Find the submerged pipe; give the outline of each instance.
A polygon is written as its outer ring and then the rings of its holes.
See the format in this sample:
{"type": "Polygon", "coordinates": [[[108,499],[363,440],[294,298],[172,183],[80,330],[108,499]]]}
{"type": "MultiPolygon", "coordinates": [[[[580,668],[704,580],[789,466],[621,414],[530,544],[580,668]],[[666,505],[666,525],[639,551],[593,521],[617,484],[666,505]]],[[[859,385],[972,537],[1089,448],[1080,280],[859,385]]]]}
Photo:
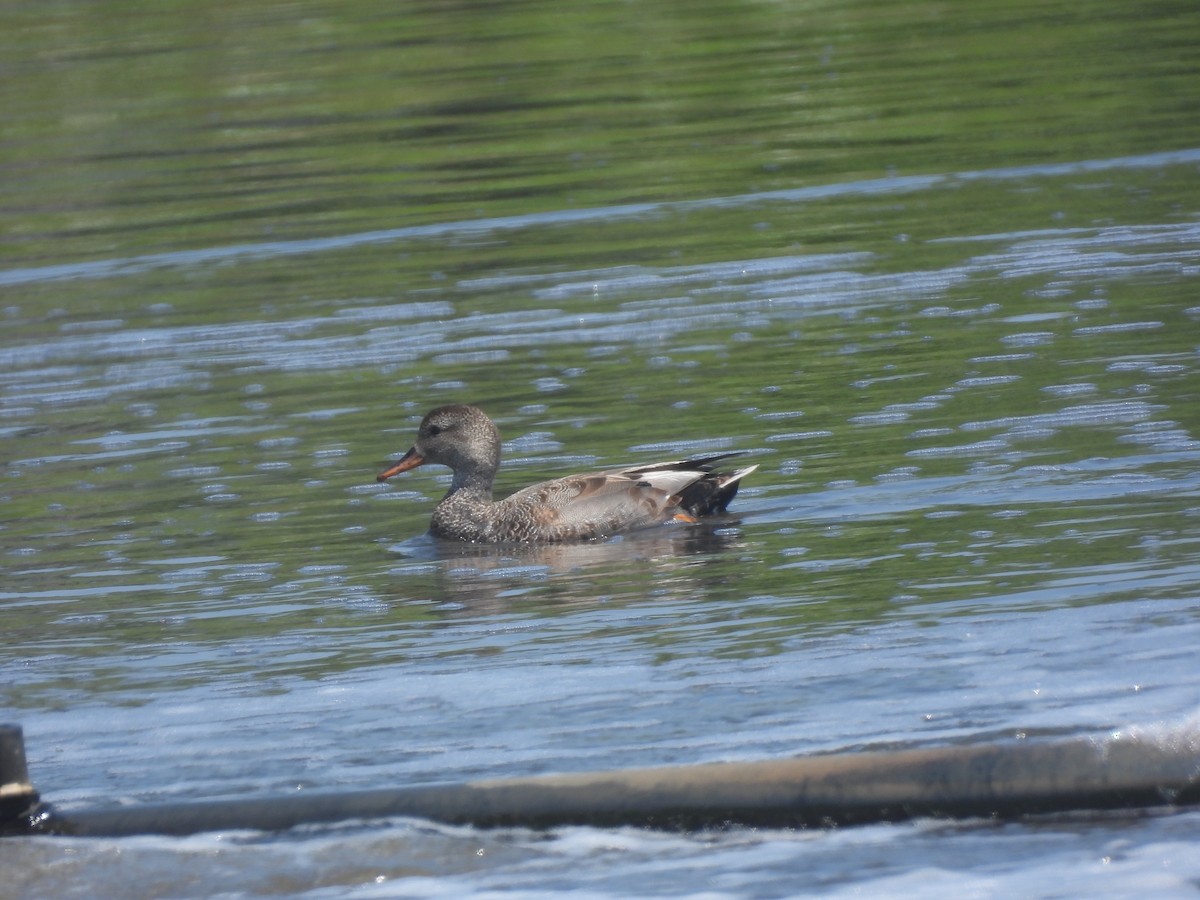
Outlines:
{"type": "Polygon", "coordinates": [[[20,823],[28,812],[39,805],[39,797],[29,780],[22,727],[14,724],[0,724],[0,835],[5,834],[10,823],[20,823]]]}
{"type": "Polygon", "coordinates": [[[914,817],[1012,817],[1036,813],[1182,805],[1200,803],[1200,746],[1194,738],[1159,741],[1125,737],[1100,741],[1078,740],[829,755],[761,762],[725,763],[502,779],[354,792],[298,794],[249,799],[185,802],[62,812],[41,804],[24,813],[19,832],[78,836],[177,835],[226,830],[281,830],[304,824],[401,816],[485,827],[584,825],[690,829],[731,825],[810,827],[904,820],[914,817]]]}

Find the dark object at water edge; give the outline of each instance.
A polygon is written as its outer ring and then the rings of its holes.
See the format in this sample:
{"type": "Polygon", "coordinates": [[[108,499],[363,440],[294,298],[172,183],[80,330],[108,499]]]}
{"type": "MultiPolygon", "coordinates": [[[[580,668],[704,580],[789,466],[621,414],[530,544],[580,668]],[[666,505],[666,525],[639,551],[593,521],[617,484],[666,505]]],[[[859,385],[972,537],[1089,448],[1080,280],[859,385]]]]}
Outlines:
{"type": "Polygon", "coordinates": [[[770,827],[823,827],[931,817],[1017,817],[1039,813],[1177,806],[1200,803],[1200,749],[1193,740],[1156,741],[1131,738],[1018,743],[817,756],[771,761],[725,763],[505,779],[351,792],[318,792],[259,798],[173,803],[62,812],[40,801],[27,778],[20,726],[0,726],[0,763],[14,767],[0,771],[0,784],[23,784],[9,794],[23,799],[5,807],[0,833],[87,836],[178,835],[227,830],[284,830],[298,825],[401,816],[484,827],[633,826],[666,829],[693,829],[739,825],[770,827]]]}

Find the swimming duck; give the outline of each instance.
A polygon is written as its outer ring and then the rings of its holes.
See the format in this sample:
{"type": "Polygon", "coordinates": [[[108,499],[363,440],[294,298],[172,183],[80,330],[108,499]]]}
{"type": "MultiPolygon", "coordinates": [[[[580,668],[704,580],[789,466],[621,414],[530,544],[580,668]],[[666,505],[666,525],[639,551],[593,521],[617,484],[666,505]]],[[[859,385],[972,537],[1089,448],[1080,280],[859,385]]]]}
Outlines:
{"type": "Polygon", "coordinates": [[[698,517],[723,513],[737,492],[740,480],[758,468],[752,465],[729,472],[716,472],[714,464],[737,453],[730,453],[681,461],[658,462],[587,474],[577,474],[535,484],[494,503],[492,498],[493,482],[500,464],[501,437],[496,426],[480,408],[468,405],[445,405],[430,411],[421,422],[415,444],[400,460],[376,477],[381,482],[426,463],[446,465],[454,472],[450,488],[433,512],[430,530],[435,536],[467,542],[488,543],[518,542],[535,543],[588,540],[675,521],[695,522],[698,517]]]}

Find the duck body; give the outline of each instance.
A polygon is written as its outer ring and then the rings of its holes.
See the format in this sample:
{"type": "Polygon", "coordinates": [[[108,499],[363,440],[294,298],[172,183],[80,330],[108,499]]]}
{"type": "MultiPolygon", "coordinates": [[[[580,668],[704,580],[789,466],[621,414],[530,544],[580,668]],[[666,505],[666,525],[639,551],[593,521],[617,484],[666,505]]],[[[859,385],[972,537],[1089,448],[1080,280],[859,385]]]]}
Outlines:
{"type": "Polygon", "coordinates": [[[677,520],[687,521],[724,512],[737,491],[740,480],[755,469],[755,465],[729,472],[717,472],[713,464],[734,454],[648,464],[560,478],[535,484],[494,502],[491,488],[500,463],[500,435],[494,423],[476,406],[452,405],[436,408],[424,417],[415,443],[402,459],[377,477],[379,482],[428,462],[449,466],[453,473],[452,485],[433,513],[430,530],[437,537],[476,543],[546,543],[595,539],[677,520]]]}

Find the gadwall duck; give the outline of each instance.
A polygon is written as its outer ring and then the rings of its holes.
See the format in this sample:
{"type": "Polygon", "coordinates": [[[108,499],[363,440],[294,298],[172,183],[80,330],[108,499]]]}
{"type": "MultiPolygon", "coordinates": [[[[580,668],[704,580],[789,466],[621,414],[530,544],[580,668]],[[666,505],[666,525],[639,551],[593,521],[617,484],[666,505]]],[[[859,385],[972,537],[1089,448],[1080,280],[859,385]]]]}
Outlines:
{"type": "Polygon", "coordinates": [[[736,494],[740,480],[758,467],[750,466],[725,473],[714,471],[713,464],[735,453],[681,461],[660,462],[588,474],[577,474],[532,485],[494,503],[492,497],[493,481],[499,467],[501,440],[497,427],[480,408],[466,405],[448,405],[432,410],[422,419],[415,444],[398,462],[376,477],[379,482],[428,462],[448,466],[454,474],[450,489],[434,510],[430,531],[434,536],[477,543],[526,542],[542,543],[593,539],[677,520],[693,523],[700,516],[722,513],[736,494]]]}

